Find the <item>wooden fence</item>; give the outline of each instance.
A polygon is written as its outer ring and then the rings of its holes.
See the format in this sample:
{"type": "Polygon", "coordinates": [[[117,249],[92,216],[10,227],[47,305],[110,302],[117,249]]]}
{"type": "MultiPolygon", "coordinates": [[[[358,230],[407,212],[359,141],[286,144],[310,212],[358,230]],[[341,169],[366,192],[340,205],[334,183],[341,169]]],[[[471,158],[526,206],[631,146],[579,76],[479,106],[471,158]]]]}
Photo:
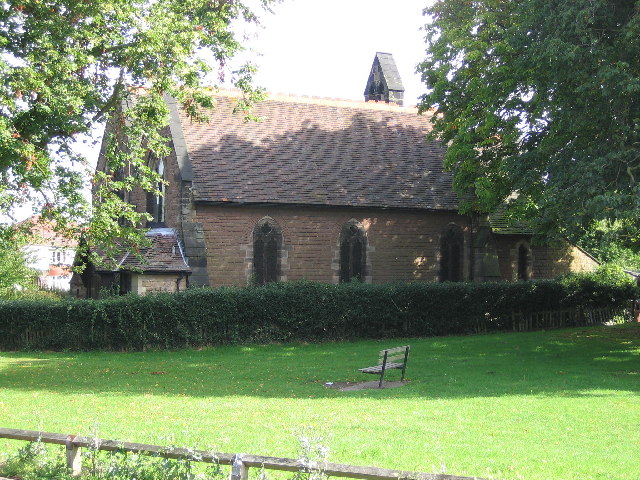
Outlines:
{"type": "MultiPolygon", "coordinates": [[[[512,313],[512,320],[513,330],[518,331],[527,331],[545,329],[553,329],[577,326],[598,325],[613,321],[615,316],[620,313],[619,310],[607,307],[602,308],[582,309],[583,308],[548,311],[533,312],[526,314],[519,312],[512,313]]],[[[627,313],[624,317],[628,317],[627,313]]]]}
{"type": "Polygon", "coordinates": [[[0,428],[0,438],[62,445],[66,446],[66,461],[71,473],[76,476],[81,474],[81,448],[88,448],[94,450],[128,452],[144,454],[172,459],[185,459],[231,466],[230,480],[247,480],[249,468],[295,472],[321,471],[329,477],[343,477],[368,480],[484,480],[478,477],[468,477],[384,469],[372,467],[355,466],[325,462],[313,465],[305,464],[299,460],[255,455],[218,453],[182,448],[170,448],[162,446],[133,443],[45,432],[0,428]]]}

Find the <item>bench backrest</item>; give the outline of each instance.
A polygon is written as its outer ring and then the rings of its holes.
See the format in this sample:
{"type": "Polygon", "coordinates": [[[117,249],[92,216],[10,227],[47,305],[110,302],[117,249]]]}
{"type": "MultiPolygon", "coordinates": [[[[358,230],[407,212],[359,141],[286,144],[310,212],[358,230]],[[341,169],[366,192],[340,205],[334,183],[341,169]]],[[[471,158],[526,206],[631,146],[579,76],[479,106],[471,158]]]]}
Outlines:
{"type": "Polygon", "coordinates": [[[386,351],[387,357],[387,363],[404,363],[409,351],[410,347],[409,345],[382,350],[379,353],[379,357],[378,364],[382,365],[384,361],[385,353],[386,351]]]}

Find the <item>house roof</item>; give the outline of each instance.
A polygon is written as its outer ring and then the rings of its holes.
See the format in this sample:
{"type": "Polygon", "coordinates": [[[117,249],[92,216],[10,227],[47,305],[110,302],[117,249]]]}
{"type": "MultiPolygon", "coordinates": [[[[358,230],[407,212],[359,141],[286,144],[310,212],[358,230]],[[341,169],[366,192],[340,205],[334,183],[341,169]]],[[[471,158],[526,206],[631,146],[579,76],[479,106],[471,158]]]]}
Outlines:
{"type": "Polygon", "coordinates": [[[48,270],[47,271],[46,276],[68,276],[72,274],[71,267],[70,267],[66,265],[50,265],[48,270]]]}
{"type": "Polygon", "coordinates": [[[30,245],[49,246],[72,248],[76,248],[78,243],[75,239],[66,237],[55,231],[55,224],[50,221],[44,219],[39,215],[35,215],[21,222],[20,225],[28,227],[31,234],[30,245]]]}
{"type": "MultiPolygon", "coordinates": [[[[190,272],[186,257],[175,230],[168,228],[156,228],[148,231],[146,235],[150,242],[150,246],[141,249],[140,254],[142,260],[137,256],[128,252],[123,252],[117,260],[118,265],[124,270],[135,270],[143,272],[164,272],[168,273],[181,272],[190,272]]],[[[95,271],[107,271],[109,272],[115,270],[105,266],[97,266],[95,271]]]]}
{"type": "Polygon", "coordinates": [[[417,109],[383,103],[348,101],[274,95],[256,105],[254,113],[263,119],[259,122],[244,122],[242,114],[232,114],[239,92],[221,90],[216,96],[217,107],[208,113],[209,123],[192,122],[177,107],[175,101],[169,103],[172,113],[171,131],[183,177],[191,178],[194,201],[230,204],[280,204],[456,210],[458,202],[452,188],[452,175],[443,170],[443,148],[436,142],[425,139],[430,127],[429,118],[417,115],[417,109]]]}

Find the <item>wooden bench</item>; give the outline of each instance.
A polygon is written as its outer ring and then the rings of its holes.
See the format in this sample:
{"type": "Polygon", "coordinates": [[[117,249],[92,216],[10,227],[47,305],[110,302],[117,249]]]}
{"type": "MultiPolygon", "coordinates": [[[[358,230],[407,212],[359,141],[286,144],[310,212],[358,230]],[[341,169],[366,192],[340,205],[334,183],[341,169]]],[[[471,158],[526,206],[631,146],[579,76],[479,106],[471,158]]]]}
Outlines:
{"type": "Polygon", "coordinates": [[[404,380],[410,345],[381,350],[379,354],[378,364],[374,366],[358,369],[362,373],[379,375],[380,377],[379,388],[381,388],[385,372],[391,369],[402,369],[402,374],[401,381],[404,380]]]}

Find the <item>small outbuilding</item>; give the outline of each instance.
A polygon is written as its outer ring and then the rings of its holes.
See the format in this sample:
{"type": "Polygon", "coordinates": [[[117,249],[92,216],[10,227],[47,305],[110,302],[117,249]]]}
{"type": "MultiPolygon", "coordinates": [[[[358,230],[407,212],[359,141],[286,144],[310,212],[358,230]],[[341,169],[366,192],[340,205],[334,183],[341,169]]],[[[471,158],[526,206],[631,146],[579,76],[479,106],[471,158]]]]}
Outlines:
{"type": "Polygon", "coordinates": [[[135,255],[129,252],[122,252],[114,262],[106,261],[101,265],[88,264],[82,273],[74,273],[71,282],[71,290],[76,297],[83,298],[99,298],[109,294],[120,295],[130,293],[142,295],[153,292],[178,292],[188,287],[190,270],[184,250],[174,229],[167,228],[153,228],[146,235],[151,245],[142,249],[139,255],[135,255]]]}

